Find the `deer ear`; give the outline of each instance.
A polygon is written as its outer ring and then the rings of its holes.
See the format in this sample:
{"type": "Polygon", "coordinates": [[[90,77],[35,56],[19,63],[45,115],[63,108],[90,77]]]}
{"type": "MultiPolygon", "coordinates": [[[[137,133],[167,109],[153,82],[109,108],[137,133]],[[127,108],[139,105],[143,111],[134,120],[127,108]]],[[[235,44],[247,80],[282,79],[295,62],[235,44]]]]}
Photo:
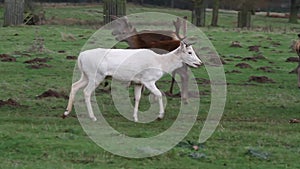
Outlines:
{"type": "Polygon", "coordinates": [[[180,49],[182,50],[186,49],[186,44],[182,41],[180,41],[180,49]]]}

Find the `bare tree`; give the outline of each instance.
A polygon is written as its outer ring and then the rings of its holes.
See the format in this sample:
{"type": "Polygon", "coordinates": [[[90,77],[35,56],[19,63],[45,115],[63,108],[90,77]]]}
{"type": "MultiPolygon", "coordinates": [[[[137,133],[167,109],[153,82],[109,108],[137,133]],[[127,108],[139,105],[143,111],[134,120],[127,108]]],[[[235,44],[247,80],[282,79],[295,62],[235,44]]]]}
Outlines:
{"type": "Polygon", "coordinates": [[[218,26],[218,20],[219,10],[220,4],[220,0],[213,0],[213,6],[212,17],[211,26],[218,26]]]}
{"type": "Polygon", "coordinates": [[[246,0],[242,0],[240,3],[240,11],[238,13],[238,27],[241,28],[247,27],[247,28],[251,27],[251,14],[252,14],[254,10],[255,2],[253,1],[246,0]]]}
{"type": "Polygon", "coordinates": [[[206,10],[206,5],[205,0],[194,0],[194,7],[192,15],[192,23],[197,26],[205,26],[206,10]]]}
{"type": "Polygon", "coordinates": [[[291,0],[290,13],[289,22],[292,23],[297,23],[298,15],[298,13],[300,5],[300,1],[298,0],[291,0]]]}
{"type": "Polygon", "coordinates": [[[5,0],[4,3],[5,12],[4,13],[4,22],[3,26],[10,26],[21,25],[23,22],[24,16],[23,18],[24,8],[24,0],[5,0]]]}
{"type": "Polygon", "coordinates": [[[112,16],[114,16],[121,17],[126,15],[126,0],[103,0],[103,10],[104,16],[103,14],[104,24],[106,24],[112,21],[112,16]]]}

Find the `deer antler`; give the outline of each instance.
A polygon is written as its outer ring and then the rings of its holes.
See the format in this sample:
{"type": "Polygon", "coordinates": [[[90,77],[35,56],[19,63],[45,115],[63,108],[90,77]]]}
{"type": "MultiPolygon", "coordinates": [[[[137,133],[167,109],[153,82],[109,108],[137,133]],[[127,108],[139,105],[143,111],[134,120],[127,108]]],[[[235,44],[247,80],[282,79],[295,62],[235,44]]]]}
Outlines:
{"type": "Polygon", "coordinates": [[[187,27],[187,23],[186,21],[187,17],[185,16],[183,21],[179,18],[178,17],[176,21],[173,21],[173,23],[175,27],[175,33],[178,39],[182,41],[183,40],[186,38],[187,27]],[[180,29],[183,24],[183,38],[180,34],[180,29]]]}

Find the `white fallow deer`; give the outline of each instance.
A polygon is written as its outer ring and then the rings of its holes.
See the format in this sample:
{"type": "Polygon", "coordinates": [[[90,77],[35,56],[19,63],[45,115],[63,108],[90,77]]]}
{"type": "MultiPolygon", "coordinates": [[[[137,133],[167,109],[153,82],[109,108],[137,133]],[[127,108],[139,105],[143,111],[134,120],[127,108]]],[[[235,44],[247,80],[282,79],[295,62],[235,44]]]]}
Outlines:
{"type": "MultiPolygon", "coordinates": [[[[115,20],[112,27],[113,29],[112,33],[116,38],[117,41],[125,42],[129,44],[129,48],[134,49],[144,49],[142,48],[150,49],[160,54],[166,53],[174,50],[179,47],[180,41],[186,38],[187,28],[187,16],[182,20],[178,18],[176,21],[173,21],[173,25],[175,26],[175,31],[167,30],[147,30],[137,31],[135,27],[130,23],[127,17],[117,18],[119,17],[111,16],[115,20]],[[183,33],[181,37],[180,32],[181,27],[183,33]]],[[[183,66],[177,69],[172,72],[172,82],[168,94],[173,96],[173,87],[175,83],[175,73],[179,74],[181,79],[181,96],[184,102],[184,103],[188,103],[188,84],[189,76],[186,63],[183,66]]]]}
{"type": "Polygon", "coordinates": [[[165,73],[170,73],[184,64],[186,64],[192,67],[199,67],[202,62],[196,55],[191,45],[184,42],[181,42],[178,48],[166,54],[158,54],[148,49],[107,49],[99,48],[85,51],[81,53],[78,58],[78,66],[81,72],[81,76],[80,80],[72,84],[68,105],[66,110],[63,115],[63,119],[71,112],[76,92],[81,88],[85,87],[84,92],[85,101],[90,118],[94,121],[97,120],[93,112],[91,102],[91,95],[99,84],[107,77],[111,77],[117,80],[129,82],[130,81],[134,82],[135,86],[134,90],[135,96],[135,103],[133,115],[134,121],[138,122],[138,108],[141,95],[142,84],[158,98],[159,106],[159,114],[158,119],[162,119],[164,116],[164,109],[163,105],[162,94],[155,84],[165,73]]]}

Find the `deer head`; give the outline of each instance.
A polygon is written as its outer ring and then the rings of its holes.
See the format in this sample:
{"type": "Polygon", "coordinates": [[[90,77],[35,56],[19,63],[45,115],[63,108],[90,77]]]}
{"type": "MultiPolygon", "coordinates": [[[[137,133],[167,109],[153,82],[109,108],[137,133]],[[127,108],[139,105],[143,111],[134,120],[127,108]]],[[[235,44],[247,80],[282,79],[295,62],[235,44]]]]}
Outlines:
{"type": "Polygon", "coordinates": [[[117,41],[122,41],[127,38],[131,36],[136,34],[137,32],[136,30],[128,20],[128,18],[126,16],[121,18],[115,17],[117,16],[112,16],[112,17],[115,21],[113,22],[113,26],[112,35],[115,36],[117,41]]]}

